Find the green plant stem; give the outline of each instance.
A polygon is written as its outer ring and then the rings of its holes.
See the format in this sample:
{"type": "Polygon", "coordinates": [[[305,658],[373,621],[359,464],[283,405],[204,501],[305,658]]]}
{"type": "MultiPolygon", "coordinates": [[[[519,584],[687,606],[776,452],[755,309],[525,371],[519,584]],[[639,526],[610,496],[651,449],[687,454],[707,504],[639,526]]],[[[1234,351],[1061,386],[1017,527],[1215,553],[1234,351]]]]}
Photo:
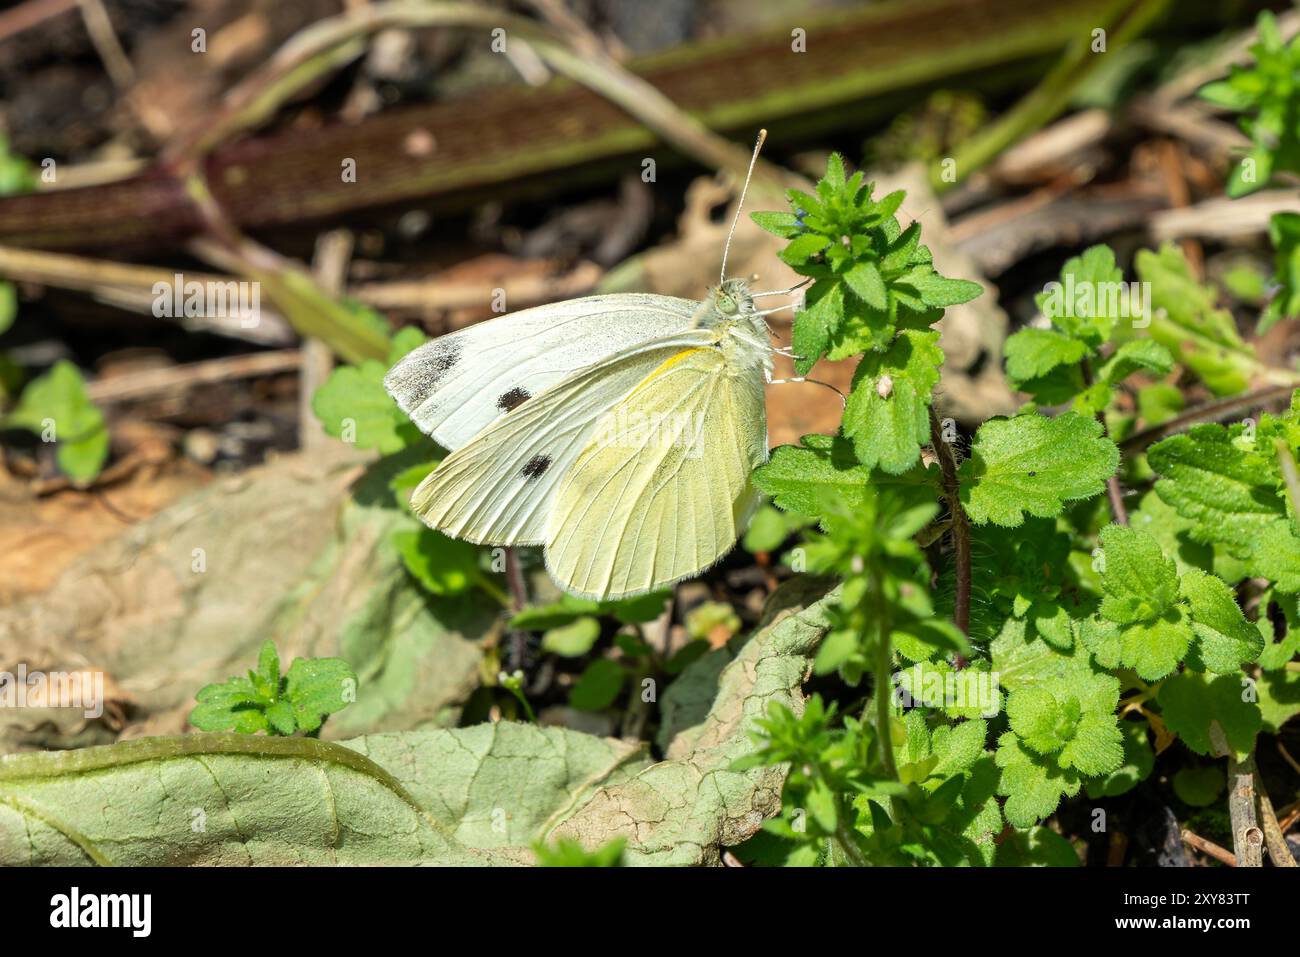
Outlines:
{"type": "MultiPolygon", "coordinates": [[[[951,447],[943,438],[942,424],[932,406],[929,411],[932,444],[940,464],[945,498],[948,504],[955,555],[955,579],[954,622],[964,635],[969,635],[969,623],[972,582],[970,524],[961,502],[956,459],[951,447]]],[[[966,666],[964,656],[957,655],[954,666],[959,670],[966,666]]]]}
{"type": "Polygon", "coordinates": [[[833,839],[840,847],[848,859],[857,867],[868,867],[868,861],[857,845],[844,821],[844,814],[839,814],[835,835],[833,839]]]}
{"type": "Polygon", "coordinates": [[[891,626],[888,613],[888,604],[883,593],[883,578],[877,571],[873,570],[870,576],[870,594],[873,607],[876,635],[876,650],[874,674],[877,733],[879,737],[882,764],[886,774],[891,779],[897,779],[897,773],[893,750],[891,729],[892,652],[890,641],[891,626]]]}
{"type": "MultiPolygon", "coordinates": [[[[1124,504],[1122,492],[1117,475],[1111,475],[1106,479],[1106,484],[1111,513],[1115,523],[1126,526],[1130,523],[1127,510],[1124,504]]],[[[1086,356],[1081,361],[1081,371],[1085,385],[1091,387],[1095,381],[1090,362],[1086,356]]],[[[1095,418],[1101,426],[1105,436],[1110,437],[1104,411],[1097,411],[1095,418]]]]}
{"type": "Polygon", "coordinates": [[[1300,476],[1295,459],[1287,443],[1282,438],[1274,439],[1279,466],[1294,513],[1300,517],[1300,476]]]}
{"type": "MultiPolygon", "coordinates": [[[[1088,77],[1105,62],[1105,55],[1091,50],[1092,36],[1084,34],[1069,47],[1059,63],[1038,86],[995,122],[960,145],[950,159],[957,178],[951,182],[943,179],[944,166],[936,164],[932,171],[931,184],[937,192],[945,191],[991,162],[1008,147],[1053,120],[1067,109],[1075,92],[1088,77]]],[[[1105,27],[1108,47],[1121,44],[1139,35],[1165,7],[1167,0],[1120,0],[1098,26],[1105,27]]]]}

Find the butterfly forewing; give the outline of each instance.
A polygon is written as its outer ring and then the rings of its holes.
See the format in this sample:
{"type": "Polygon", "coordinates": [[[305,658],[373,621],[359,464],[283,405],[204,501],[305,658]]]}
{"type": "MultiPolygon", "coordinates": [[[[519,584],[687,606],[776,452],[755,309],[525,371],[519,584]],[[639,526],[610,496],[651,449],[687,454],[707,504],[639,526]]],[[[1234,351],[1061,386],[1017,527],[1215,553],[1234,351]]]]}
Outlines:
{"type": "Polygon", "coordinates": [[[666,361],[710,339],[704,330],[694,330],[645,342],[572,373],[509,412],[504,412],[440,464],[413,493],[410,505],[426,524],[449,535],[479,543],[501,545],[541,544],[545,539],[546,522],[558,485],[595,433],[598,420],[666,361]]]}
{"type": "Polygon", "coordinates": [[[762,369],[739,368],[715,345],[680,351],[659,364],[637,387],[601,418],[590,439],[560,481],[546,527],[547,567],[561,586],[578,594],[604,599],[644,593],[701,572],[727,554],[759,501],[750,481],[750,472],[767,458],[762,369]]]}
{"type": "Polygon", "coordinates": [[[398,404],[422,430],[447,449],[458,450],[492,422],[538,396],[576,370],[591,366],[646,342],[687,330],[698,304],[684,299],[644,294],[612,294],[584,298],[524,310],[438,338],[412,351],[389,371],[384,383],[398,404]]]}

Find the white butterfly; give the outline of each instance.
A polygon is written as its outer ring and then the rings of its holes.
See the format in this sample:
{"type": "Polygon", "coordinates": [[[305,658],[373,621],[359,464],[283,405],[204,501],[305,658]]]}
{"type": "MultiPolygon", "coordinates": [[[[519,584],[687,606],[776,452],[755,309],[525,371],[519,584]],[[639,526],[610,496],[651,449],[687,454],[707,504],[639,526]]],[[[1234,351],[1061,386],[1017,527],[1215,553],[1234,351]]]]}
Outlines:
{"type": "Polygon", "coordinates": [[[561,588],[597,600],[632,596],[667,586],[708,569],[733,547],[759,501],[749,475],[768,455],[764,390],[773,370],[769,329],[744,279],[722,280],[702,302],[648,294],[597,295],[520,311],[428,342],[404,357],[387,374],[384,385],[406,414],[451,453],[414,491],[410,506],[428,526],[454,537],[491,546],[543,545],[548,570],[561,588]]]}

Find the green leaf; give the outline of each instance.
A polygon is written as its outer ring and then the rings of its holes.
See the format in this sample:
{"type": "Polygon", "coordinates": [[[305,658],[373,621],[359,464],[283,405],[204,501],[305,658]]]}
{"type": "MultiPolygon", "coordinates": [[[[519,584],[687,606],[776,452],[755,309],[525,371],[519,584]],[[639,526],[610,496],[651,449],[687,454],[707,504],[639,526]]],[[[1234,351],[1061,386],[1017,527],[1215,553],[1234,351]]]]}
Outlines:
{"type": "Polygon", "coordinates": [[[586,711],[600,711],[612,705],[617,698],[627,676],[624,668],[615,662],[608,659],[597,659],[588,665],[571,691],[569,701],[574,708],[586,711]]]}
{"type": "Polygon", "coordinates": [[[510,627],[521,630],[544,631],[565,626],[585,616],[597,615],[601,613],[601,604],[594,600],[576,597],[566,592],[562,592],[559,599],[552,603],[527,607],[513,616],[510,621],[510,627]]]}
{"type": "Polygon", "coordinates": [[[1062,366],[1076,366],[1088,353],[1088,346],[1079,339],[1072,338],[1054,329],[1031,328],[1023,329],[1008,337],[1004,346],[1004,352],[1007,375],[1013,387],[1032,392],[1028,385],[1062,366]]]}
{"type": "Polygon", "coordinates": [[[1096,245],[1085,250],[1081,255],[1067,260],[1061,269],[1061,281],[1050,283],[1045,291],[1034,298],[1042,314],[1067,335],[1084,343],[1094,350],[1109,339],[1116,322],[1123,314],[1127,305],[1127,298],[1120,295],[1123,273],[1116,265],[1113,251],[1106,245],[1096,245]]]}
{"type": "Polygon", "coordinates": [[[292,662],[286,677],[285,696],[292,708],[294,723],[299,730],[310,732],[317,730],[326,716],[342,710],[356,699],[357,677],[347,662],[338,658],[297,658],[292,662]]]}
{"type": "Polygon", "coordinates": [[[783,509],[813,518],[821,516],[828,497],[839,498],[849,508],[856,508],[865,501],[871,470],[859,464],[851,448],[844,439],[821,435],[802,436],[801,446],[781,446],[773,451],[769,461],[753,473],[754,485],[783,509]]]}
{"type": "Polygon", "coordinates": [[[597,619],[589,616],[580,616],[570,623],[551,628],[543,634],[542,645],[543,650],[566,657],[580,657],[588,653],[594,645],[600,634],[600,626],[597,619]]]}
{"type": "Polygon", "coordinates": [[[1108,385],[1115,386],[1135,372],[1143,371],[1155,376],[1165,376],[1172,370],[1173,358],[1168,349],[1156,341],[1149,339],[1137,339],[1122,344],[1108,360],[1099,369],[1099,378],[1108,385]]]}
{"type": "Polygon", "coordinates": [[[1037,826],[1022,830],[1011,830],[997,847],[996,865],[1000,867],[1080,867],[1080,862],[1078,854],[1068,840],[1046,826],[1037,826]]]}
{"type": "Polygon", "coordinates": [[[1119,726],[1123,739],[1123,760],[1121,766],[1100,777],[1092,778],[1085,782],[1085,789],[1089,797],[1094,800],[1121,795],[1131,790],[1150,775],[1155,763],[1155,755],[1148,741],[1146,721],[1120,721],[1119,726]]]}
{"type": "Polygon", "coordinates": [[[1193,370],[1216,395],[1231,395],[1245,390],[1258,363],[1253,350],[1242,342],[1231,311],[1215,307],[1216,293],[1213,287],[1203,285],[1197,280],[1180,247],[1167,242],[1156,252],[1141,249],[1135,257],[1135,269],[1141,280],[1150,284],[1152,319],[1148,331],[1151,337],[1165,347],[1177,361],[1193,370]]]}
{"type": "Polygon", "coordinates": [[[1286,512],[1276,493],[1273,460],[1242,440],[1242,428],[1203,424],[1154,444],[1148,451],[1149,466],[1162,476],[1155,486],[1158,495],[1181,515],[1194,521],[1193,532],[1201,542],[1226,542],[1242,555],[1248,554],[1256,541],[1274,528],[1286,512]]]}
{"type": "Polygon", "coordinates": [[[1114,473],[1120,459],[1117,447],[1102,435],[1102,426],[1097,421],[1069,412],[1051,419],[1033,414],[987,421],[976,433],[969,459],[962,463],[959,472],[961,500],[974,523],[992,522],[1012,528],[1021,524],[1027,515],[1048,518],[1061,513],[1065,502],[1090,497],[1103,491],[1106,478],[1114,473]]]}
{"type": "Polygon", "coordinates": [[[76,483],[85,484],[97,477],[109,455],[110,439],[102,412],[89,399],[82,376],[74,364],[60,359],[48,372],[29,383],[23,391],[18,404],[2,422],[8,427],[26,429],[41,436],[43,440],[57,442],[56,459],[61,470],[76,483]]]}
{"type": "Polygon", "coordinates": [[[424,588],[434,595],[446,597],[465,593],[481,581],[482,573],[479,567],[479,547],[468,542],[450,538],[430,528],[424,527],[414,531],[399,531],[392,536],[392,541],[406,568],[424,588]]]}
{"type": "Polygon", "coordinates": [[[1226,785],[1223,768],[1217,765],[1208,765],[1197,768],[1189,767],[1180,769],[1173,777],[1172,782],[1173,789],[1180,800],[1192,807],[1207,807],[1217,802],[1226,785]]]}
{"type": "Polygon", "coordinates": [[[1255,661],[1264,649],[1264,640],[1258,628],[1246,620],[1229,586],[1220,579],[1193,567],[1182,576],[1180,592],[1190,605],[1194,630],[1198,639],[1197,654],[1205,669],[1220,674],[1238,673],[1242,664],[1255,661]]]}
{"type": "Polygon", "coordinates": [[[267,640],[260,647],[257,668],[246,678],[236,676],[221,684],[207,685],[196,694],[197,705],[190,714],[190,723],[203,730],[214,731],[232,730],[248,734],[264,731],[283,736],[293,735],[295,731],[316,732],[326,716],[341,710],[356,699],[357,678],[347,661],[337,658],[297,658],[282,680],[279,658],[273,642],[267,640]]]}
{"type": "Polygon", "coordinates": [[[1240,760],[1253,749],[1255,737],[1261,727],[1261,714],[1258,704],[1247,699],[1248,678],[1244,676],[1225,675],[1210,679],[1206,675],[1192,672],[1184,672],[1167,679],[1161,686],[1158,697],[1164,721],[1193,751],[1206,756],[1221,756],[1233,751],[1240,760]]]}
{"type": "Polygon", "coordinates": [[[1110,524],[1099,534],[1104,557],[1101,582],[1104,593],[1100,608],[1101,616],[1119,624],[1152,620],[1161,615],[1178,597],[1179,580],[1174,562],[1166,557],[1156,539],[1143,530],[1110,524]]]}
{"type": "Polygon", "coordinates": [[[1148,426],[1156,426],[1168,421],[1184,410],[1185,402],[1182,392],[1177,386],[1167,383],[1155,383],[1139,390],[1137,396],[1139,418],[1148,426]]]}
{"type": "Polygon", "coordinates": [[[878,467],[888,474],[900,474],[919,461],[921,447],[930,440],[929,411],[933,389],[937,385],[944,356],[938,344],[940,334],[930,331],[903,330],[886,353],[867,353],[858,365],[843,417],[843,431],[853,442],[858,461],[868,469],[878,467]]]}
{"type": "Polygon", "coordinates": [[[804,230],[798,219],[793,213],[785,212],[769,212],[759,211],[750,214],[751,220],[762,229],[783,238],[791,239],[797,236],[804,230]]]}
{"type": "Polygon", "coordinates": [[[887,290],[878,266],[873,260],[863,260],[854,264],[843,276],[843,280],[850,290],[867,305],[879,310],[885,310],[888,306],[887,290]]]}
{"type": "Polygon", "coordinates": [[[15,286],[11,283],[0,281],[0,336],[12,326],[17,314],[17,295],[15,286]]]}
{"type": "Polygon", "coordinates": [[[931,267],[906,280],[917,292],[925,305],[934,308],[943,308],[971,301],[983,294],[984,288],[980,283],[968,280],[946,278],[938,274],[931,267]]]}
{"type": "Polygon", "coordinates": [[[1171,673],[1188,652],[1195,635],[1183,606],[1172,606],[1158,618],[1125,624],[1118,624],[1100,617],[1084,620],[1079,627],[1080,640],[1101,666],[1108,668],[1129,667],[1145,680],[1154,681],[1171,673]]]}
{"type": "Polygon", "coordinates": [[[792,336],[792,349],[799,358],[794,362],[797,375],[805,375],[828,349],[834,332],[838,328],[844,313],[844,297],[841,284],[836,283],[829,285],[816,283],[807,295],[805,308],[796,312],[792,336]]]}
{"type": "Polygon", "coordinates": [[[327,433],[362,448],[374,448],[384,455],[399,451],[419,438],[421,433],[407,418],[384,389],[383,382],[387,366],[377,360],[368,360],[358,365],[337,367],[312,397],[312,410],[327,433]]]}
{"type": "Polygon", "coordinates": [[[1014,732],[1008,731],[999,738],[995,761],[1003,771],[996,791],[1007,798],[1004,809],[1007,821],[1015,827],[1030,827],[1054,813],[1063,797],[1072,797],[1079,792],[1081,785],[1078,773],[1072,769],[1060,767],[1053,758],[1037,754],[1027,748],[1014,732]]]}
{"type": "Polygon", "coordinates": [[[548,846],[540,841],[535,842],[533,846],[538,866],[545,867],[617,867],[623,865],[624,849],[627,842],[625,838],[619,838],[591,851],[586,851],[579,842],[568,838],[560,838],[554,846],[548,846]]]}

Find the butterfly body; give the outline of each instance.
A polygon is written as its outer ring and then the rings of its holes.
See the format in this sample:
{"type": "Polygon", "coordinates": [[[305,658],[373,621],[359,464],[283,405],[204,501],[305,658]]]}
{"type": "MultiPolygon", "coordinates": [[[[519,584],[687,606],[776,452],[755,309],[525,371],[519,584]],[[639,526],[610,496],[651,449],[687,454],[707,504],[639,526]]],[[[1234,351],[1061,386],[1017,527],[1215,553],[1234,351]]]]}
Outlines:
{"type": "Polygon", "coordinates": [[[770,336],[743,280],[726,280],[701,302],[640,294],[597,296],[525,310],[427,342],[395,365],[384,381],[390,392],[415,423],[452,452],[412,494],[411,506],[426,524],[450,536],[489,545],[543,545],[551,576],[569,592],[602,599],[624,597],[661,588],[707,569],[731,549],[759,501],[748,476],[768,456],[763,389],[772,372],[770,336]]]}

